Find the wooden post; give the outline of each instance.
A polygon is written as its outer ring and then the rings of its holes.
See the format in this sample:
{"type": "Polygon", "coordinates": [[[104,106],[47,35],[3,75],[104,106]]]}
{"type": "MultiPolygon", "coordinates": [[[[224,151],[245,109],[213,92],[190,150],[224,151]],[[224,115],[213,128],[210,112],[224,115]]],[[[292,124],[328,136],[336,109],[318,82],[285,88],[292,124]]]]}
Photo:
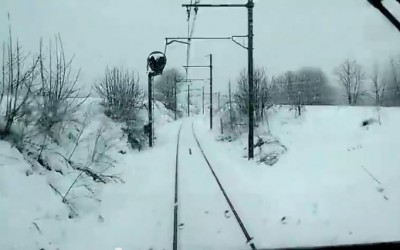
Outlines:
{"type": "Polygon", "coordinates": [[[213,90],[213,67],[212,54],[210,54],[210,130],[212,130],[213,124],[213,104],[212,99],[213,101],[213,94],[212,96],[213,90]]]}
{"type": "Polygon", "coordinates": [[[187,100],[187,114],[189,118],[190,115],[190,86],[188,83],[187,93],[188,91],[187,100]]]}
{"type": "Polygon", "coordinates": [[[220,92],[217,93],[218,99],[218,110],[220,110],[220,92]]]}
{"type": "Polygon", "coordinates": [[[174,91],[174,96],[175,100],[173,101],[175,102],[174,105],[174,112],[175,120],[177,120],[177,79],[175,75],[174,82],[175,80],[174,91]]]}
{"type": "Polygon", "coordinates": [[[202,88],[202,112],[204,116],[204,85],[202,88]]]}
{"type": "Polygon", "coordinates": [[[231,88],[231,83],[229,80],[229,108],[230,118],[231,128],[233,131],[233,120],[232,107],[232,103],[231,88]]]}

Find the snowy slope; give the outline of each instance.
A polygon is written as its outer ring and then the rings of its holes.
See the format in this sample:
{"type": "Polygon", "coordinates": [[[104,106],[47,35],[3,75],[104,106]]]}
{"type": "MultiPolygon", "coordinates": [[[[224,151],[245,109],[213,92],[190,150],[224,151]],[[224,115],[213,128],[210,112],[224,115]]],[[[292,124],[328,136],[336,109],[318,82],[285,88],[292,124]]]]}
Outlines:
{"type": "Polygon", "coordinates": [[[295,119],[293,113],[284,108],[278,108],[270,114],[271,132],[289,149],[276,164],[271,167],[242,159],[243,149],[247,144],[245,135],[239,140],[231,143],[217,142],[213,138],[219,133],[209,134],[207,118],[195,123],[202,143],[207,143],[206,151],[230,194],[237,204],[238,209],[253,236],[258,247],[287,247],[400,240],[400,194],[400,174],[398,149],[400,145],[400,135],[397,128],[400,123],[400,110],[396,108],[384,108],[381,112],[382,125],[375,124],[365,127],[360,127],[363,120],[376,117],[376,109],[371,107],[309,107],[302,117],[295,119]]]}
{"type": "Polygon", "coordinates": [[[10,144],[4,141],[0,141],[0,208],[0,239],[0,249],[38,249],[40,246],[47,245],[48,236],[56,230],[43,231],[42,224],[55,225],[55,229],[59,228],[58,224],[63,224],[68,217],[68,211],[61,201],[49,187],[46,180],[43,176],[35,175],[26,176],[26,171],[31,168],[24,160],[21,154],[15,148],[11,148],[10,144]],[[41,236],[46,233],[45,239],[41,236]],[[41,229],[36,229],[37,225],[41,229]]]}
{"type": "MultiPolygon", "coordinates": [[[[150,176],[148,170],[155,167],[151,158],[152,151],[140,153],[129,149],[126,137],[121,130],[122,124],[116,123],[104,115],[98,99],[90,97],[72,118],[79,122],[67,123],[59,137],[59,144],[49,142],[43,154],[44,161],[52,168],[48,170],[40,166],[32,167],[16,148],[12,148],[8,142],[0,141],[0,249],[61,249],[111,249],[128,244],[135,249],[143,246],[147,248],[161,237],[169,237],[162,234],[155,239],[150,237],[148,241],[143,241],[143,235],[139,235],[145,224],[145,211],[153,206],[147,217],[153,217],[156,209],[165,206],[162,201],[170,202],[168,195],[158,194],[161,199],[160,203],[153,204],[154,199],[147,202],[132,202],[145,198],[143,192],[148,192],[152,198],[159,190],[157,185],[161,185],[159,181],[155,183],[149,182],[150,176]],[[120,178],[105,184],[95,182],[85,175],[79,178],[71,190],[68,189],[81,172],[71,169],[60,155],[68,156],[75,146],[70,141],[77,136],[86,117],[86,124],[79,143],[71,159],[79,166],[90,161],[97,136],[101,131],[101,136],[95,149],[100,152],[108,145],[112,145],[101,160],[108,164],[92,164],[88,166],[105,175],[112,175],[120,178]],[[67,205],[62,202],[62,196],[68,192],[68,202],[77,214],[71,220],[71,211],[67,205]],[[141,242],[129,240],[132,233],[131,228],[135,228],[141,242]],[[99,240],[99,236],[106,234],[110,235],[109,240],[99,240]],[[133,216],[127,221],[127,214],[138,216],[136,221],[133,216]],[[137,227],[140,221],[141,227],[137,227]],[[57,190],[53,190],[50,185],[57,190]],[[152,187],[155,191],[151,192],[152,187]]],[[[156,126],[165,126],[172,120],[170,112],[160,103],[155,104],[156,126]]],[[[169,153],[167,150],[159,159],[164,162],[169,153]]],[[[140,112],[139,117],[146,121],[146,112],[140,112]]],[[[149,229],[153,231],[160,224],[153,224],[149,229]]],[[[165,215],[161,213],[159,219],[163,224],[165,215]]],[[[166,185],[173,182],[166,178],[166,185]]],[[[156,140],[161,144],[163,136],[156,140]]],[[[166,186],[160,190],[167,190],[166,186]]],[[[162,175],[157,180],[166,176],[162,175]]]]}

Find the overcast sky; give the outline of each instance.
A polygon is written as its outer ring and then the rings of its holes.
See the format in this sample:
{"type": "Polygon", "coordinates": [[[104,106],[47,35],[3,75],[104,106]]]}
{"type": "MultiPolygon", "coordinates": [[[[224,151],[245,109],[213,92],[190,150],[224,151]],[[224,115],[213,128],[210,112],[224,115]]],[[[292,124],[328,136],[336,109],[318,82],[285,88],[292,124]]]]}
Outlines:
{"type": "MultiPolygon", "coordinates": [[[[101,76],[107,65],[124,65],[138,72],[143,83],[146,79],[146,59],[149,53],[155,50],[164,50],[166,36],[187,36],[186,10],[180,5],[190,0],[24,0],[0,0],[0,36],[4,41],[7,36],[7,12],[10,12],[14,36],[18,38],[26,51],[34,53],[38,51],[40,36],[46,41],[60,32],[67,55],[75,55],[75,67],[82,70],[81,85],[91,86],[95,79],[101,76]]],[[[335,66],[347,58],[356,59],[366,66],[370,66],[376,61],[384,61],[390,56],[400,52],[400,33],[379,13],[364,0],[257,0],[255,7],[254,28],[255,64],[266,68],[271,75],[305,66],[321,67],[327,74],[331,74],[335,66]]],[[[247,51],[229,41],[197,41],[192,44],[191,64],[208,64],[207,54],[214,53],[215,90],[225,90],[229,80],[235,80],[240,71],[247,66],[247,51]]],[[[207,9],[199,9],[194,36],[226,36],[247,34],[247,9],[207,9]]],[[[182,67],[186,62],[186,46],[179,44],[169,46],[167,54],[169,67],[182,67]]],[[[191,77],[197,78],[208,77],[207,69],[191,70],[191,77]]],[[[202,0],[201,3],[244,3],[246,0],[202,0]]],[[[400,5],[393,0],[385,0],[386,4],[393,12],[400,13],[400,5]]]]}

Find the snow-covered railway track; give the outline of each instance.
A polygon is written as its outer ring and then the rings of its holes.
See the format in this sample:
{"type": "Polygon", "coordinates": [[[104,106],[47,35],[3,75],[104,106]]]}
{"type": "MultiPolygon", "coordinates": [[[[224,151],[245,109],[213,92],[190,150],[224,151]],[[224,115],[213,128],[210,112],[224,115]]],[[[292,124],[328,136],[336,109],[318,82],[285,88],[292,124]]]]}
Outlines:
{"type": "Polygon", "coordinates": [[[173,241],[173,250],[177,250],[178,248],[178,175],[179,155],[179,148],[180,136],[183,125],[183,122],[179,129],[177,139],[176,153],[175,168],[175,180],[174,199],[174,222],[173,241]]]}
{"type": "Polygon", "coordinates": [[[173,240],[173,250],[198,249],[242,249],[247,244],[252,250],[257,249],[244,225],[244,224],[207,157],[196,135],[192,124],[191,131],[189,125],[182,125],[178,133],[178,138],[176,148],[175,181],[174,213],[173,240]],[[230,215],[233,214],[235,221],[230,215]],[[244,234],[246,241],[242,238],[244,234]]]}
{"type": "Polygon", "coordinates": [[[203,156],[203,157],[212,173],[219,187],[225,198],[225,199],[234,215],[236,220],[238,223],[242,231],[246,238],[247,242],[251,248],[251,249],[255,250],[257,249],[255,245],[252,241],[252,237],[249,234],[241,219],[236,210],[234,206],[226,192],[221,183],[213,168],[205,154],[197,137],[195,133],[193,123],[192,124],[192,132],[198,146],[203,156]]]}

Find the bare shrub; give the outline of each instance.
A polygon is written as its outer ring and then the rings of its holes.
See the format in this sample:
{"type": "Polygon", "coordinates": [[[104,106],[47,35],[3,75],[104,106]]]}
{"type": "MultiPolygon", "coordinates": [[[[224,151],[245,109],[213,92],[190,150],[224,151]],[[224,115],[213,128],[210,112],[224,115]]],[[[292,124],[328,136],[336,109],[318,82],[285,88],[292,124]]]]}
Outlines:
{"type": "Polygon", "coordinates": [[[104,78],[96,85],[95,89],[102,99],[102,103],[106,109],[106,115],[118,121],[126,121],[134,119],[137,112],[143,105],[144,93],[142,89],[139,85],[139,79],[135,76],[134,72],[131,73],[127,70],[121,67],[115,67],[111,69],[106,69],[104,78]]]}
{"type": "Polygon", "coordinates": [[[126,122],[126,127],[122,128],[122,130],[127,136],[127,140],[130,145],[132,149],[136,149],[140,151],[141,151],[143,146],[147,141],[146,133],[143,126],[142,126],[141,122],[137,121],[128,121],[130,122],[126,122]]]}
{"type": "Polygon", "coordinates": [[[110,138],[105,136],[106,131],[104,127],[99,128],[94,136],[89,138],[93,141],[90,147],[90,153],[87,155],[86,162],[82,162],[82,159],[78,159],[73,156],[77,147],[80,147],[85,140],[80,139],[82,134],[86,128],[87,124],[86,118],[75,141],[75,145],[72,151],[67,158],[67,157],[60,153],[56,153],[65,159],[64,163],[68,169],[72,169],[76,171],[76,176],[65,191],[52,184],[49,184],[55,192],[62,198],[62,202],[70,209],[70,213],[69,217],[72,218],[78,216],[78,210],[74,200],[82,196],[83,192],[75,192],[75,189],[84,187],[84,192],[89,193],[84,197],[88,197],[97,201],[92,186],[96,183],[105,184],[111,181],[118,182],[124,182],[119,176],[111,174],[105,174],[109,169],[114,167],[114,162],[108,154],[110,149],[115,145],[113,140],[110,138]]]}
{"type": "Polygon", "coordinates": [[[34,81],[37,76],[37,67],[39,59],[38,56],[34,58],[31,63],[27,63],[27,56],[23,55],[22,48],[17,40],[15,48],[14,50],[11,28],[9,26],[9,40],[7,44],[3,41],[2,52],[2,69],[1,86],[2,88],[0,96],[0,104],[5,105],[5,112],[0,112],[5,123],[0,125],[0,138],[4,139],[6,137],[10,135],[13,124],[17,121],[20,121],[27,115],[30,98],[33,92],[33,85],[34,81]]]}
{"type": "Polygon", "coordinates": [[[48,57],[46,58],[43,51],[42,41],[40,41],[40,58],[39,62],[40,76],[40,88],[38,92],[39,97],[37,101],[38,103],[40,117],[37,122],[37,126],[42,133],[48,134],[54,138],[53,132],[60,132],[60,129],[57,131],[53,131],[54,126],[58,124],[60,128],[61,128],[64,121],[77,110],[80,105],[86,101],[87,97],[81,98],[79,96],[79,90],[76,85],[79,78],[80,70],[75,74],[72,73],[72,66],[73,58],[67,60],[65,56],[63,45],[59,34],[55,39],[55,47],[53,51],[51,41],[49,44],[48,57]]]}

